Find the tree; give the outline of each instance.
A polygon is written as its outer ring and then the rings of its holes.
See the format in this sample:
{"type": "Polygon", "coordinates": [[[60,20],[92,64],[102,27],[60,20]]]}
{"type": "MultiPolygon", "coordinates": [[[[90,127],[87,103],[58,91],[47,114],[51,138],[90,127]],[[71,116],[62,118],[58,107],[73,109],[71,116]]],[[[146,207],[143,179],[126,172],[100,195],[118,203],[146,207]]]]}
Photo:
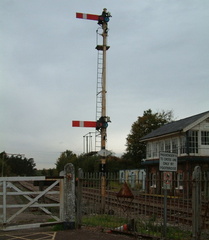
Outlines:
{"type": "Polygon", "coordinates": [[[131,131],[128,135],[126,139],[126,153],[121,157],[131,162],[134,162],[136,167],[139,167],[140,165],[141,160],[146,157],[146,144],[140,141],[141,138],[149,133],[154,130],[167,123],[172,121],[173,117],[173,112],[171,111],[164,111],[164,110],[161,112],[153,113],[151,109],[145,110],[142,117],[138,117],[137,121],[132,124],[131,131]]]}
{"type": "Polygon", "coordinates": [[[10,167],[7,163],[8,157],[5,151],[1,153],[0,154],[0,175],[1,177],[6,176],[10,176],[11,171],[10,167]]]}
{"type": "Polygon", "coordinates": [[[82,154],[78,156],[71,151],[69,150],[64,151],[66,152],[61,153],[60,157],[57,159],[56,164],[55,162],[57,172],[64,170],[64,166],[68,163],[73,163],[75,170],[76,175],[78,171],[78,168],[83,168],[81,169],[85,172],[91,172],[98,171],[99,169],[99,161],[100,157],[98,156],[91,156],[84,154],[82,154]]]}
{"type": "Polygon", "coordinates": [[[35,167],[36,165],[33,158],[28,158],[30,159],[24,158],[25,170],[26,177],[27,176],[31,176],[35,175],[35,167]]]}
{"type": "Polygon", "coordinates": [[[75,165],[76,160],[77,158],[76,154],[75,154],[71,151],[69,150],[64,151],[66,152],[61,153],[61,155],[57,160],[55,164],[56,166],[56,170],[57,168],[58,173],[64,170],[64,166],[68,163],[71,163],[75,165]]]}
{"type": "Polygon", "coordinates": [[[115,156],[108,156],[107,159],[107,165],[106,163],[107,172],[118,172],[120,170],[126,169],[130,167],[132,168],[133,167],[128,164],[126,163],[128,162],[123,159],[115,156]]]}
{"type": "Polygon", "coordinates": [[[75,168],[77,172],[78,168],[83,168],[81,169],[85,172],[97,172],[99,171],[100,157],[101,156],[95,155],[91,156],[84,154],[80,154],[82,155],[79,155],[77,159],[77,163],[75,164],[75,168]]]}
{"type": "Polygon", "coordinates": [[[11,171],[11,175],[14,176],[31,176],[35,175],[35,168],[36,164],[34,163],[34,159],[32,158],[28,159],[26,158],[22,158],[21,154],[16,156],[12,156],[7,159],[7,165],[10,166],[11,171]]]}
{"type": "Polygon", "coordinates": [[[1,175],[4,176],[18,176],[16,175],[23,176],[31,176],[35,175],[35,167],[36,165],[33,158],[28,159],[26,158],[22,158],[22,156],[20,155],[13,156],[15,155],[13,155],[9,157],[5,152],[2,152],[0,155],[0,159],[1,175]]]}

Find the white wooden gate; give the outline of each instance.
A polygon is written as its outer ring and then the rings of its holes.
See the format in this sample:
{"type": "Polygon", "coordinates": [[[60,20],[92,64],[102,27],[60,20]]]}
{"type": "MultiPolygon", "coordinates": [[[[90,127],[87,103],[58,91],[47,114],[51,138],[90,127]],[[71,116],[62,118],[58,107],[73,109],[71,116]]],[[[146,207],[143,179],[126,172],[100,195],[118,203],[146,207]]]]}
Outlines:
{"type": "Polygon", "coordinates": [[[14,224],[12,222],[13,219],[22,213],[28,208],[38,208],[40,209],[51,218],[54,219],[54,224],[59,223],[63,221],[63,210],[62,212],[63,206],[63,178],[53,179],[48,179],[44,176],[37,177],[4,177],[0,178],[0,187],[2,190],[0,193],[0,208],[2,212],[0,221],[2,222],[2,230],[10,230],[30,228],[38,227],[43,226],[50,223],[36,223],[20,225],[14,224]],[[50,181],[54,181],[47,186],[45,190],[41,191],[22,190],[22,188],[16,183],[26,182],[30,182],[32,186],[34,181],[50,181]],[[10,196],[22,196],[26,203],[24,204],[10,204],[6,201],[10,196]],[[57,203],[40,203],[40,199],[48,194],[53,195],[57,194],[57,203]],[[48,208],[56,207],[59,208],[59,215],[58,217],[53,214],[49,210],[48,208]],[[7,211],[8,213],[11,208],[16,209],[20,209],[11,215],[8,217],[7,211]],[[59,186],[59,191],[53,191],[53,188],[58,184],[59,186]],[[33,197],[30,196],[33,195],[33,197]]]}

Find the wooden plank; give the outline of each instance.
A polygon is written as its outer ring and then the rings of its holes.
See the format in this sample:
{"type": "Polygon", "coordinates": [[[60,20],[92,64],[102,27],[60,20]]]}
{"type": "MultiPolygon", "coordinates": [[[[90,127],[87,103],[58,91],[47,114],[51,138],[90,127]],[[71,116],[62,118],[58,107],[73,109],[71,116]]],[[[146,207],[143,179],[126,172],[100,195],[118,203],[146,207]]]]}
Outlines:
{"type": "Polygon", "coordinates": [[[57,184],[59,183],[59,180],[56,181],[46,189],[39,195],[35,198],[30,201],[26,206],[22,208],[13,215],[7,220],[7,224],[8,223],[12,220],[18,215],[22,212],[27,208],[29,207],[34,203],[51,189],[57,184]]]}
{"type": "Polygon", "coordinates": [[[35,181],[44,180],[47,178],[44,176],[39,176],[33,177],[35,176],[22,177],[18,177],[18,176],[16,177],[0,177],[0,182],[3,181],[13,182],[13,181],[17,182],[15,181],[35,181]]]}
{"type": "Polygon", "coordinates": [[[7,231],[16,230],[26,229],[37,228],[46,226],[55,225],[63,222],[59,221],[54,221],[56,222],[46,223],[40,223],[26,224],[13,226],[9,226],[3,229],[3,231],[7,231]]]}
{"type": "MultiPolygon", "coordinates": [[[[29,194],[37,195],[42,193],[42,191],[33,191],[35,192],[31,191],[23,191],[19,192],[7,192],[6,196],[7,195],[8,197],[8,195],[12,196],[21,195],[31,195],[29,194]]],[[[59,194],[59,191],[50,191],[50,192],[45,195],[51,194],[49,195],[59,194]]],[[[0,195],[1,196],[4,194],[1,192],[0,195]]]]}
{"type": "Polygon", "coordinates": [[[91,127],[95,128],[96,126],[96,122],[94,121],[72,121],[72,126],[75,127],[91,127]]]}
{"type": "MultiPolygon", "coordinates": [[[[8,186],[12,188],[17,191],[17,192],[22,193],[23,196],[30,201],[33,199],[24,193],[26,192],[24,192],[17,187],[12,183],[9,183],[8,186]]],[[[56,220],[59,221],[60,219],[52,214],[50,211],[43,206],[35,206],[38,207],[44,212],[49,215],[56,220]]],[[[57,204],[57,206],[60,206],[60,204],[57,204]]],[[[31,194],[31,192],[28,193],[31,194]]],[[[9,206],[6,207],[9,208],[9,206]]],[[[51,193],[50,191],[49,193],[51,193]]],[[[22,207],[24,207],[23,205],[22,207]]]]}
{"type": "Polygon", "coordinates": [[[99,15],[92,14],[80,13],[77,12],[76,14],[76,18],[84,19],[89,20],[93,20],[98,21],[99,17],[99,15]]]}
{"type": "MultiPolygon", "coordinates": [[[[61,205],[58,203],[35,203],[31,205],[28,207],[33,207],[42,208],[40,209],[47,207],[58,207],[61,205]]],[[[19,208],[27,206],[27,204],[11,204],[7,205],[7,208],[19,208]]],[[[47,211],[49,212],[46,213],[51,215],[51,212],[47,211]]],[[[0,208],[3,208],[3,205],[0,205],[0,208]]]]}
{"type": "Polygon", "coordinates": [[[6,214],[7,216],[6,211],[7,204],[6,199],[6,181],[3,181],[3,223],[6,223],[6,214]]]}

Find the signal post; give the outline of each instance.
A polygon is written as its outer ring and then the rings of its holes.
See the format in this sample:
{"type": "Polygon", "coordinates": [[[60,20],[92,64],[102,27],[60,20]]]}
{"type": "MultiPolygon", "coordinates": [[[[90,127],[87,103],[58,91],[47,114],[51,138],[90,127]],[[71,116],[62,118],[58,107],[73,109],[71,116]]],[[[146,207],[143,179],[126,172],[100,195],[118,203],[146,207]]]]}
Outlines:
{"type": "MultiPolygon", "coordinates": [[[[110,153],[110,152],[106,150],[107,132],[108,121],[109,123],[110,121],[108,116],[107,118],[106,111],[106,92],[107,94],[106,87],[106,52],[109,48],[107,45],[108,27],[109,17],[110,19],[111,15],[107,10],[108,9],[104,8],[102,14],[103,15],[97,15],[80,13],[76,13],[76,17],[79,18],[98,21],[98,23],[102,28],[103,31],[101,35],[103,38],[103,45],[97,45],[96,49],[103,52],[102,63],[102,88],[101,92],[102,96],[101,112],[101,116],[95,123],[87,124],[86,128],[87,127],[92,127],[96,124],[96,130],[100,132],[101,138],[101,150],[97,153],[101,156],[101,160],[100,171],[102,173],[101,180],[101,194],[102,198],[101,205],[101,209],[104,213],[105,207],[106,183],[106,178],[105,174],[106,170],[106,158],[110,153]]],[[[73,121],[73,126],[77,125],[74,123],[79,121],[73,121]]]]}

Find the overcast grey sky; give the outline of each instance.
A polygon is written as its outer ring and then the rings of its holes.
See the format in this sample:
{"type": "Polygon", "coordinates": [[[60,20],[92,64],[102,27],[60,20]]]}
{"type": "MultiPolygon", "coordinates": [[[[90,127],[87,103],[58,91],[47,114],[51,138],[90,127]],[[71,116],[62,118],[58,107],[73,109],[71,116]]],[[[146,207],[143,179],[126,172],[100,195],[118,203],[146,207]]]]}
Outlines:
{"type": "Polygon", "coordinates": [[[76,19],[75,12],[100,14],[105,6],[113,16],[109,23],[109,32],[108,43],[110,47],[107,53],[107,114],[111,119],[112,123],[108,127],[108,136],[107,149],[119,155],[125,152],[126,137],[130,132],[131,126],[144,111],[151,108],[154,112],[164,110],[173,110],[175,119],[179,119],[200,113],[209,110],[209,0],[203,0],[108,0],[104,1],[92,0],[0,0],[0,70],[1,74],[0,89],[0,105],[1,109],[0,126],[1,137],[0,142],[0,151],[5,151],[9,153],[22,153],[28,158],[34,158],[37,168],[53,168],[60,153],[68,149],[80,155],[83,150],[83,135],[94,129],[74,128],[70,127],[72,120],[95,120],[96,108],[96,78],[97,66],[96,33],[98,26],[95,21],[76,19]]]}

